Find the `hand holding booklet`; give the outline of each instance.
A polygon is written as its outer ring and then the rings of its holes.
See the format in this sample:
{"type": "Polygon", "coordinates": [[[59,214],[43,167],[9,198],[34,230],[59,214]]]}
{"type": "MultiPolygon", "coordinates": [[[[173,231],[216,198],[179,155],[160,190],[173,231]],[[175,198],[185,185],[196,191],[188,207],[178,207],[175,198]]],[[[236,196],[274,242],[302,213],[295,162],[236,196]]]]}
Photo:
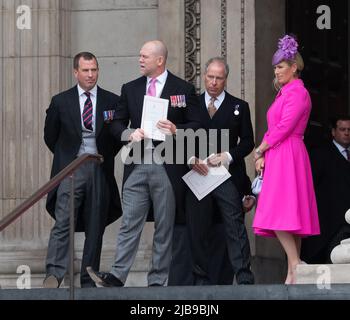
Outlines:
{"type": "MultiPolygon", "coordinates": [[[[200,174],[193,169],[185,175],[182,178],[197,198],[199,200],[203,199],[207,195],[229,178],[232,177],[231,176],[227,169],[222,165],[219,167],[214,167],[208,166],[209,170],[208,174],[205,176],[200,174]]],[[[203,161],[206,163],[208,158],[203,161]]]]}
{"type": "Polygon", "coordinates": [[[160,131],[156,126],[159,120],[167,119],[169,100],[165,99],[158,98],[145,95],[144,99],[141,124],[141,129],[143,129],[147,138],[156,140],[165,141],[165,134],[160,131]]]}

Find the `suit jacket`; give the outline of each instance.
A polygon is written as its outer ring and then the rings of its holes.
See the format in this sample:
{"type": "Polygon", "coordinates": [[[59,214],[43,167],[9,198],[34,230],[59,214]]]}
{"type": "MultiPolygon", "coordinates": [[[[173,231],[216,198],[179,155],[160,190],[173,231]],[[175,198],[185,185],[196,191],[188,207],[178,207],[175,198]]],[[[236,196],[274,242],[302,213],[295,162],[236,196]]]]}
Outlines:
{"type": "MultiPolygon", "coordinates": [[[[345,159],[333,143],[330,143],[322,147],[310,151],[310,159],[311,163],[316,197],[319,217],[320,229],[320,235],[303,239],[302,244],[302,257],[307,262],[313,262],[313,258],[317,256],[319,252],[326,248],[333,238],[342,227],[347,225],[344,217],[346,212],[350,207],[350,162],[345,159]]],[[[317,263],[322,263],[322,260],[317,263]]]]}
{"type": "MultiPolygon", "coordinates": [[[[242,195],[247,192],[247,181],[246,168],[244,158],[251,152],[254,147],[254,138],[248,103],[231,95],[225,91],[225,98],[217,111],[211,119],[209,116],[205,102],[205,96],[204,92],[200,97],[201,119],[202,126],[207,130],[214,129],[218,130],[216,144],[218,148],[215,152],[218,153],[228,151],[232,157],[233,161],[229,166],[229,171],[232,177],[231,178],[237,189],[242,195]],[[227,150],[220,148],[221,144],[221,129],[229,129],[229,134],[224,136],[229,142],[229,149],[227,150]]],[[[209,151],[209,140],[207,153],[208,155],[212,152],[209,151]]]]}
{"type": "MultiPolygon", "coordinates": [[[[49,107],[46,112],[47,113],[45,121],[44,138],[46,144],[54,156],[51,172],[51,178],[57,174],[77,157],[82,141],[82,134],[81,115],[77,85],[74,87],[53,97],[49,107]]],[[[119,194],[114,175],[114,158],[120,148],[120,144],[114,139],[109,130],[109,124],[105,123],[103,119],[103,111],[108,110],[115,110],[119,97],[111,92],[102,89],[98,86],[97,91],[96,114],[96,142],[98,153],[104,157],[104,161],[101,165],[109,187],[110,193],[109,209],[108,213],[107,224],[111,223],[117,219],[121,214],[121,207],[119,194]]],[[[57,187],[48,194],[46,205],[47,210],[54,219],[55,217],[55,207],[57,192],[57,187]]],[[[80,208],[76,227],[76,231],[83,231],[84,227],[81,219],[81,215],[83,208],[80,208]]]]}
{"type": "MultiPolygon", "coordinates": [[[[167,119],[174,123],[178,129],[187,129],[189,128],[196,129],[200,127],[198,98],[193,85],[177,77],[168,71],[168,76],[160,98],[167,99],[170,101],[170,96],[181,95],[185,95],[186,107],[172,107],[169,103],[168,115],[167,119]]],[[[130,129],[136,129],[141,127],[141,122],[143,106],[143,100],[146,93],[146,86],[147,78],[144,76],[123,85],[121,91],[121,99],[117,109],[116,118],[111,128],[112,133],[118,140],[125,144],[127,143],[121,140],[122,134],[127,128],[130,120],[130,129]]],[[[184,219],[184,194],[185,186],[182,177],[188,170],[187,164],[171,164],[165,163],[164,166],[175,193],[176,203],[176,220],[180,219],[184,219]]],[[[123,185],[135,166],[135,164],[124,164],[124,170],[123,185]]],[[[176,153],[176,149],[174,147],[174,157],[176,153]]]]}

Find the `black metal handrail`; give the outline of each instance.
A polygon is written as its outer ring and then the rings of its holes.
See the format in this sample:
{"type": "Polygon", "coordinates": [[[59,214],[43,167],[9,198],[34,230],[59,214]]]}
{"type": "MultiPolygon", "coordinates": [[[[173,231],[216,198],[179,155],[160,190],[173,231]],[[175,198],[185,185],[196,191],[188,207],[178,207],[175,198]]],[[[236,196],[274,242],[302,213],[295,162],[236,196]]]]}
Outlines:
{"type": "Polygon", "coordinates": [[[103,162],[103,157],[98,154],[83,154],[73,161],[61,171],[26,200],[2,219],[0,221],[0,232],[12,223],[58,185],[64,179],[70,176],[71,180],[70,210],[70,224],[69,239],[70,263],[69,267],[70,289],[70,298],[74,300],[74,229],[74,171],[80,167],[84,163],[90,161],[96,161],[103,162]]]}

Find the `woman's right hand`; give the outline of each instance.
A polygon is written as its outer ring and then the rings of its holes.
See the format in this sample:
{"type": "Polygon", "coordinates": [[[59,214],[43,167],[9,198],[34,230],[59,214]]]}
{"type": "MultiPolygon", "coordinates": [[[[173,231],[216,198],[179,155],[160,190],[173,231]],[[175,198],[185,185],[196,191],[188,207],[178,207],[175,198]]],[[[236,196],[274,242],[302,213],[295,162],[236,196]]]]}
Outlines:
{"type": "Polygon", "coordinates": [[[264,164],[265,162],[264,157],[262,157],[260,158],[255,161],[255,165],[256,171],[259,173],[257,174],[261,174],[261,173],[264,168],[264,164]]]}

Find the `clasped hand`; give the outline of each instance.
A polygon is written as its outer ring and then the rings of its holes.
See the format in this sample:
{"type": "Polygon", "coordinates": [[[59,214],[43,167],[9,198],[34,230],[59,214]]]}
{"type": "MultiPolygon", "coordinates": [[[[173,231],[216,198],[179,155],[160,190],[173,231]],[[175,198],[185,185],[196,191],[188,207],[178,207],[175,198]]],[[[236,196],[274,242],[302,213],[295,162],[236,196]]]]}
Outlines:
{"type": "Polygon", "coordinates": [[[265,161],[264,157],[260,157],[262,158],[258,158],[255,162],[255,168],[258,173],[261,174],[262,170],[263,171],[265,163],[265,161]]]}
{"type": "Polygon", "coordinates": [[[217,154],[211,156],[207,159],[207,163],[206,163],[202,160],[194,157],[191,162],[191,166],[193,170],[194,170],[200,174],[205,176],[207,175],[209,171],[209,167],[218,167],[224,164],[227,164],[228,160],[227,154],[225,152],[217,154]]]}
{"type": "MultiPolygon", "coordinates": [[[[163,133],[167,135],[174,135],[176,132],[176,126],[171,121],[167,120],[159,120],[157,124],[157,128],[163,133]]],[[[138,142],[146,138],[147,138],[143,129],[139,128],[138,127],[129,137],[129,141],[132,142],[138,142]]]]}
{"type": "Polygon", "coordinates": [[[144,130],[139,128],[135,130],[129,137],[129,141],[132,142],[138,142],[144,139],[145,137],[144,130]]]}

